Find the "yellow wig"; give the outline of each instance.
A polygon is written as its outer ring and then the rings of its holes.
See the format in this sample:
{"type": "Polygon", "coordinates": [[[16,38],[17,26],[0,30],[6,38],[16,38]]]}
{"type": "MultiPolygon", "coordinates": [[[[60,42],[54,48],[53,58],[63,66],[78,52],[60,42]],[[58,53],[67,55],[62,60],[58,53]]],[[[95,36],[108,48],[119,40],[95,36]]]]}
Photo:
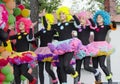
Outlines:
{"type": "Polygon", "coordinates": [[[47,22],[48,25],[47,30],[51,30],[51,25],[54,24],[54,16],[52,14],[48,13],[44,15],[46,16],[45,17],[48,23],[47,22]]]}
{"type": "Polygon", "coordinates": [[[67,7],[63,6],[59,8],[58,8],[56,12],[58,20],[62,20],[60,18],[60,13],[64,13],[67,17],[66,20],[68,23],[71,19],[72,21],[72,15],[70,15],[70,9],[67,7]]]}

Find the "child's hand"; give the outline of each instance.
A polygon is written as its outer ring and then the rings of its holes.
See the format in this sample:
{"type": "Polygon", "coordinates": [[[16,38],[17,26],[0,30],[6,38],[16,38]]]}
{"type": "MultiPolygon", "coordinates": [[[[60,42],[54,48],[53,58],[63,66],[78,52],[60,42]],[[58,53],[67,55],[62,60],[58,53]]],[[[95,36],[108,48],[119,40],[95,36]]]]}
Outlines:
{"type": "Polygon", "coordinates": [[[74,13],[72,10],[71,11],[70,9],[70,13],[73,17],[74,13]]]}
{"type": "Polygon", "coordinates": [[[77,37],[77,31],[73,30],[71,34],[72,34],[72,37],[77,37]]]}
{"type": "Polygon", "coordinates": [[[13,25],[9,25],[9,28],[7,29],[14,30],[14,26],[13,25]]]}
{"type": "Polygon", "coordinates": [[[33,23],[32,24],[30,28],[34,28],[34,27],[37,23],[37,21],[33,23]]]}
{"type": "Polygon", "coordinates": [[[42,9],[44,10],[40,13],[39,12],[39,17],[41,17],[45,16],[46,12],[46,9],[42,9]]]}
{"type": "Polygon", "coordinates": [[[87,13],[87,17],[86,15],[87,19],[92,18],[92,13],[89,11],[85,12],[87,13]]]}

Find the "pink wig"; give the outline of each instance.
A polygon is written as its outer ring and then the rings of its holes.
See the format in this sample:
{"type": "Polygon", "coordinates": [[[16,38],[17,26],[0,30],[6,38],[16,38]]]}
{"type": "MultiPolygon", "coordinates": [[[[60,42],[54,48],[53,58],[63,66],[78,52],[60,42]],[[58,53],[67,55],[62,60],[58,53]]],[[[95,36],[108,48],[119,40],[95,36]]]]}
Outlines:
{"type": "Polygon", "coordinates": [[[90,21],[89,20],[91,17],[92,19],[92,13],[87,11],[83,11],[79,13],[78,14],[78,18],[79,20],[83,17],[86,22],[87,23],[82,26],[86,27],[84,26],[90,26],[91,29],[93,29],[97,28],[92,26],[90,21]]]}
{"type": "Polygon", "coordinates": [[[5,25],[8,21],[8,12],[3,4],[0,4],[0,28],[2,24],[5,23],[5,25]]]}
{"type": "Polygon", "coordinates": [[[30,27],[32,24],[31,20],[30,20],[27,18],[23,18],[19,19],[16,23],[17,34],[18,33],[20,33],[19,26],[20,22],[23,22],[25,26],[25,32],[28,33],[29,33],[30,27]]]}
{"type": "Polygon", "coordinates": [[[85,11],[80,12],[78,15],[78,19],[80,20],[83,16],[84,20],[85,18],[86,24],[87,25],[90,23],[87,16],[88,16],[88,13],[85,11]]]}

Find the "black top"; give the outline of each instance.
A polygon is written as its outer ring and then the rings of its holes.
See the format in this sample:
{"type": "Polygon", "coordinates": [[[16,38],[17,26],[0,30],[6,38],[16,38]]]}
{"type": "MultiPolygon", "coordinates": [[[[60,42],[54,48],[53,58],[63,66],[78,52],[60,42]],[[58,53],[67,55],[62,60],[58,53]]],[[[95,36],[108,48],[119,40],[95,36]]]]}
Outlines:
{"type": "Polygon", "coordinates": [[[81,26],[82,31],[80,33],[80,30],[78,30],[78,38],[82,41],[83,45],[85,45],[89,44],[89,40],[90,34],[91,31],[90,26],[86,26],[86,28],[83,28],[83,26],[81,26]]]}
{"type": "Polygon", "coordinates": [[[95,29],[94,32],[94,41],[105,41],[106,36],[108,31],[110,30],[110,26],[108,25],[104,25],[103,27],[101,26],[97,26],[99,27],[95,29]]]}
{"type": "MultiPolygon", "coordinates": [[[[82,25],[80,29],[78,27],[78,38],[82,41],[83,45],[85,45],[89,44],[89,41],[90,33],[92,30],[90,27],[90,26],[86,26],[85,29],[82,25]]],[[[95,27],[95,24],[92,19],[89,19],[89,20],[91,23],[92,28],[93,27],[95,27]]]]}
{"type": "Polygon", "coordinates": [[[55,28],[59,34],[59,36],[58,40],[61,41],[66,40],[72,38],[72,33],[71,35],[72,31],[72,30],[76,30],[75,27],[74,22],[75,21],[77,25],[79,25],[80,24],[78,19],[77,19],[75,15],[74,17],[73,15],[74,21],[73,21],[62,23],[57,22],[59,23],[51,26],[53,27],[51,28],[55,28]]]}
{"type": "Polygon", "coordinates": [[[41,40],[40,47],[48,46],[47,45],[47,44],[52,42],[53,37],[56,32],[56,31],[52,29],[49,31],[45,30],[47,29],[43,29],[39,31],[34,35],[35,38],[40,36],[40,42],[41,40]]]}
{"type": "Polygon", "coordinates": [[[9,39],[11,40],[16,39],[16,43],[15,48],[16,46],[16,51],[19,52],[28,51],[29,49],[29,41],[27,40],[29,39],[32,39],[33,38],[32,29],[30,29],[30,33],[29,34],[25,33],[19,33],[15,35],[11,36],[10,37],[9,39]],[[28,39],[27,39],[27,35],[28,37],[28,39]]]}
{"type": "MultiPolygon", "coordinates": [[[[111,28],[110,25],[99,26],[99,24],[96,29],[94,31],[94,41],[105,41],[107,33],[111,28]]],[[[112,21],[112,26],[115,30],[116,29],[116,25],[115,21],[112,21]]]]}

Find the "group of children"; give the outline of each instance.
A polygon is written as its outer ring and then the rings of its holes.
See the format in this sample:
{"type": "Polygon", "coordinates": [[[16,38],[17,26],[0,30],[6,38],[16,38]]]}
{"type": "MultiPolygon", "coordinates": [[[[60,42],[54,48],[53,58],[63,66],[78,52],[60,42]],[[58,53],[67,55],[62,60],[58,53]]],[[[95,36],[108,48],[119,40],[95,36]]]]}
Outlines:
{"type": "MultiPolygon", "coordinates": [[[[17,34],[13,36],[9,36],[8,40],[12,40],[14,39],[16,40],[15,47],[15,51],[18,53],[12,52],[13,55],[9,56],[9,57],[8,61],[13,65],[15,81],[16,84],[20,84],[21,83],[21,79],[20,78],[21,74],[25,76],[30,82],[29,84],[36,84],[37,79],[33,77],[30,73],[28,73],[29,68],[28,65],[37,60],[37,61],[39,68],[39,74],[40,84],[44,84],[44,65],[45,63],[45,68],[48,74],[51,76],[53,84],[58,84],[58,80],[61,84],[67,84],[67,74],[70,74],[74,79],[74,84],[81,84],[80,80],[81,76],[81,66],[83,61],[84,69],[86,70],[93,73],[95,77],[95,84],[102,84],[101,79],[101,73],[98,68],[98,63],[105,74],[108,81],[108,84],[112,84],[112,75],[109,71],[107,67],[105,66],[105,62],[106,56],[110,55],[112,53],[113,49],[110,44],[107,43],[105,39],[108,31],[110,30],[114,30],[116,29],[116,25],[114,21],[111,21],[110,16],[106,11],[100,10],[96,12],[95,12],[93,16],[91,16],[89,12],[85,11],[83,11],[75,15],[71,12],[69,8],[65,7],[61,7],[56,10],[56,16],[58,17],[54,17],[53,14],[47,13],[45,13],[45,9],[40,15],[41,18],[42,16],[42,21],[44,28],[41,29],[41,30],[34,34],[33,32],[33,28],[36,24],[37,23],[32,23],[29,19],[23,18],[22,18],[16,22],[16,26],[17,34]],[[40,39],[40,45],[34,52],[36,55],[29,51],[29,43],[39,37],[40,39]],[[57,71],[58,79],[55,75],[52,69],[51,68],[51,64],[56,62],[59,63],[55,66],[57,67],[57,71]],[[89,39],[90,35],[90,31],[94,33],[94,41],[90,43],[89,39]],[[75,57],[76,61],[75,70],[73,67],[70,63],[73,57],[74,59],[75,57]],[[91,58],[92,58],[92,62],[93,66],[89,66],[91,58]],[[52,42],[53,38],[59,40],[56,42],[52,42]],[[55,24],[55,18],[57,18],[57,22],[55,24]],[[77,31],[77,34],[73,33],[73,31],[77,31]],[[54,35],[58,34],[57,37],[54,35]]],[[[11,29],[11,25],[8,30],[8,34],[12,28],[11,29]]]]}

